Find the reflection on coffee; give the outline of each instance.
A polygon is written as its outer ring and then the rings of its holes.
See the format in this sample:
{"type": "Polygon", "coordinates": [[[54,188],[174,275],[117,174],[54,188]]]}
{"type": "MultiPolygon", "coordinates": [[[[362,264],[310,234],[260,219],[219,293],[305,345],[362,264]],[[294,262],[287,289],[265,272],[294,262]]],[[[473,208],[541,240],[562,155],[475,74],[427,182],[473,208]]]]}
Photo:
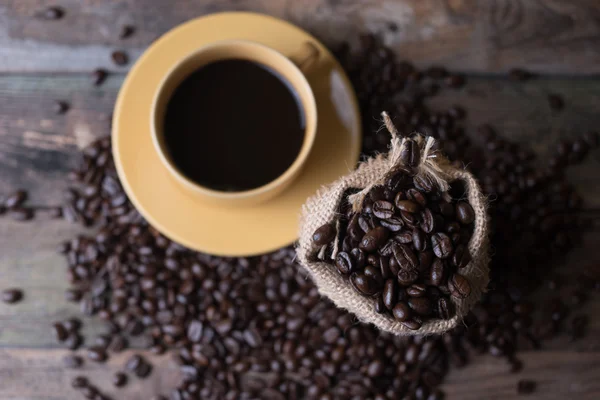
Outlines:
{"type": "Polygon", "coordinates": [[[190,75],[177,87],[168,103],[164,123],[164,140],[171,159],[181,173],[194,182],[211,189],[225,191],[241,191],[260,187],[274,180],[288,169],[297,157],[302,146],[305,132],[305,120],[302,108],[290,85],[275,72],[260,64],[240,59],[229,59],[214,62],[202,67],[190,75]]]}

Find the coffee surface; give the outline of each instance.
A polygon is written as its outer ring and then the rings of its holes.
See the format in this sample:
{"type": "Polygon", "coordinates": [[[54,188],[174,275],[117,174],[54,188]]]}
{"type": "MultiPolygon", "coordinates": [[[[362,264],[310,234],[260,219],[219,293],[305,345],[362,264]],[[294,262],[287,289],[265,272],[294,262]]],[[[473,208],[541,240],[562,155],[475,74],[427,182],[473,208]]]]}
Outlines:
{"type": "Polygon", "coordinates": [[[185,79],[174,92],[167,106],[164,127],[165,144],[174,164],[185,176],[199,184],[215,190],[230,191],[240,191],[253,189],[269,183],[285,172],[297,157],[303,142],[305,127],[304,115],[297,98],[288,83],[267,67],[253,62],[237,59],[231,59],[214,62],[200,68],[185,79]]]}

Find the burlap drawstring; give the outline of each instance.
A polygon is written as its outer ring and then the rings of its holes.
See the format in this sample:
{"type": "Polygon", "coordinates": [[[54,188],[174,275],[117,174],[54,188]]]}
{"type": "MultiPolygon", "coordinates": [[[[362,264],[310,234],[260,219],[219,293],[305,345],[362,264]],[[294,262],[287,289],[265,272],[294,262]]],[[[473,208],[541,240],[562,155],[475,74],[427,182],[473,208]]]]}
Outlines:
{"type": "MultiPolygon", "coordinates": [[[[434,319],[426,321],[418,330],[410,330],[388,315],[379,314],[374,311],[375,300],[357,293],[346,279],[338,273],[334,265],[323,262],[324,250],[313,244],[312,237],[315,230],[326,223],[335,222],[339,229],[337,211],[344,192],[348,189],[361,189],[349,198],[354,210],[360,210],[364,197],[373,186],[381,184],[391,172],[402,166],[400,155],[406,140],[400,137],[388,116],[384,112],[383,116],[386,127],[392,135],[391,147],[389,153],[379,155],[360,164],[356,170],[321,189],[306,201],[301,213],[299,239],[296,251],[300,261],[307,269],[318,287],[320,293],[329,298],[338,306],[355,314],[362,322],[374,324],[378,329],[398,335],[440,334],[456,326],[480,299],[489,281],[489,254],[488,221],[486,210],[486,203],[479,186],[472,174],[465,170],[454,167],[445,157],[435,151],[435,139],[430,137],[424,138],[420,136],[416,140],[421,150],[421,161],[416,170],[417,175],[425,176],[432,180],[444,191],[448,189],[449,182],[459,180],[463,182],[466,190],[466,199],[475,211],[474,231],[469,243],[469,250],[473,260],[460,273],[469,280],[471,287],[471,294],[465,299],[450,298],[456,309],[456,315],[448,320],[434,319]]],[[[338,249],[334,247],[332,257],[337,254],[338,249]]]]}

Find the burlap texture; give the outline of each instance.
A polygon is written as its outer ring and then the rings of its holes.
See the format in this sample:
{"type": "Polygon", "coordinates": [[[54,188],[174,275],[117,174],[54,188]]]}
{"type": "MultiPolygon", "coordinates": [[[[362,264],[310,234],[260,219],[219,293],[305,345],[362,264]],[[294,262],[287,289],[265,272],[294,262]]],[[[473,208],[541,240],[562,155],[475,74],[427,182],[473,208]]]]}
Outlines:
{"type": "MultiPolygon", "coordinates": [[[[348,188],[366,189],[381,181],[398,162],[392,154],[397,154],[401,141],[393,131],[392,148],[390,153],[373,158],[361,163],[355,171],[322,188],[304,204],[301,214],[299,240],[296,251],[300,261],[308,270],[322,295],[327,296],[339,307],[354,313],[362,322],[374,324],[378,329],[398,335],[407,335],[440,334],[456,326],[480,299],[487,286],[489,279],[489,254],[488,221],[486,210],[486,203],[478,183],[468,171],[454,167],[442,157],[423,157],[436,163],[435,168],[439,168],[438,177],[442,176],[448,182],[463,180],[466,190],[466,198],[475,211],[474,231],[468,247],[473,260],[459,272],[468,279],[471,285],[471,294],[465,299],[460,300],[450,297],[456,308],[456,315],[448,320],[431,320],[424,322],[419,330],[410,330],[388,315],[379,314],[374,311],[375,299],[366,297],[356,292],[345,278],[338,273],[334,265],[322,261],[316,256],[320,249],[313,244],[312,236],[316,229],[326,223],[337,220],[336,214],[343,194],[348,188]]],[[[334,258],[338,249],[334,249],[334,258]]]]}

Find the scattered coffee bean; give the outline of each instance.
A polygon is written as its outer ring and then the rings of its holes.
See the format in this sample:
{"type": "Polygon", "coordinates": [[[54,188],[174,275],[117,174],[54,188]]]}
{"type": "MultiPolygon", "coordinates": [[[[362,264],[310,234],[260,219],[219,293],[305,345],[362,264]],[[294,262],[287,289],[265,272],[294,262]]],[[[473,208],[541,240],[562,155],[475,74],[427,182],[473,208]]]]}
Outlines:
{"type": "Polygon", "coordinates": [[[74,368],[72,369],[80,368],[83,364],[84,362],[82,358],[78,356],[74,355],[68,355],[64,357],[63,358],[63,365],[68,368],[74,368]]]}
{"type": "Polygon", "coordinates": [[[97,346],[93,346],[95,347],[90,347],[87,352],[87,356],[90,360],[101,363],[106,361],[108,357],[106,351],[103,347],[97,346]]]}
{"type": "Polygon", "coordinates": [[[127,54],[123,51],[114,51],[111,55],[111,57],[113,61],[116,65],[121,66],[126,65],[128,62],[128,58],[127,54]]]}
{"type": "Polygon", "coordinates": [[[62,323],[57,322],[52,325],[54,331],[54,335],[57,341],[62,342],[66,340],[69,335],[69,333],[62,323]]]}
{"type": "Polygon", "coordinates": [[[27,200],[28,196],[27,192],[24,190],[18,190],[12,194],[8,196],[4,202],[4,206],[9,209],[14,209],[19,207],[23,205],[23,203],[27,200]]]}
{"type": "Polygon", "coordinates": [[[92,75],[93,79],[93,83],[95,86],[99,86],[104,82],[108,75],[107,71],[103,69],[97,69],[95,70],[94,70],[92,75]]]}
{"type": "Polygon", "coordinates": [[[58,20],[62,18],[63,18],[64,14],[65,14],[64,9],[61,8],[56,6],[52,6],[47,8],[38,14],[37,14],[39,18],[47,20],[58,20]]]}
{"type": "Polygon", "coordinates": [[[59,115],[65,114],[69,109],[69,105],[67,102],[63,101],[55,101],[54,104],[54,112],[59,115]]]}
{"type": "Polygon", "coordinates": [[[62,324],[68,332],[78,332],[80,329],[82,325],[81,321],[77,318],[70,318],[62,322],[62,324]]]}
{"type": "Polygon", "coordinates": [[[77,376],[72,380],[71,385],[72,387],[77,389],[86,387],[89,384],[88,379],[82,376],[77,376]]]}
{"type": "Polygon", "coordinates": [[[75,333],[70,333],[64,342],[67,348],[71,350],[76,350],[82,345],[84,340],[83,339],[79,334],[75,333]]]}
{"type": "Polygon", "coordinates": [[[119,37],[120,39],[124,39],[128,38],[133,35],[135,31],[135,27],[131,25],[123,25],[120,30],[119,33],[119,37]]]}
{"type": "Polygon", "coordinates": [[[13,288],[9,288],[11,289],[6,289],[2,291],[2,301],[7,304],[14,304],[22,300],[23,296],[23,292],[21,289],[13,288]]]}
{"type": "Polygon", "coordinates": [[[17,221],[27,221],[33,219],[34,215],[34,211],[32,208],[24,207],[16,207],[10,210],[10,214],[13,219],[17,221]]]}
{"type": "Polygon", "coordinates": [[[529,380],[520,380],[517,385],[517,390],[518,394],[527,395],[525,394],[530,394],[534,392],[537,386],[535,381],[529,380]]]}
{"type": "Polygon", "coordinates": [[[564,107],[564,102],[563,97],[557,94],[548,94],[547,99],[551,109],[554,111],[561,111],[564,107]]]}
{"type": "Polygon", "coordinates": [[[126,385],[128,380],[126,374],[122,372],[118,372],[114,374],[112,382],[115,387],[122,387],[126,385]]]}

